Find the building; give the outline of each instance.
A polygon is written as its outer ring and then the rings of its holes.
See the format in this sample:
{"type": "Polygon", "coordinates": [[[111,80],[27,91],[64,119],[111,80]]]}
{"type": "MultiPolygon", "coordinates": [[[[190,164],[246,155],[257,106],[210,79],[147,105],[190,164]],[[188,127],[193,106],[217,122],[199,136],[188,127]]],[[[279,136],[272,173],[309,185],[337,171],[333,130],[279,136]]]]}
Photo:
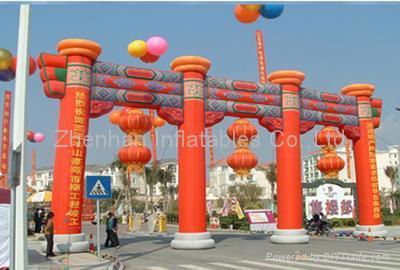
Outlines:
{"type": "MultiPolygon", "coordinates": [[[[387,166],[393,166],[399,168],[400,172],[400,145],[392,145],[394,146],[389,146],[384,150],[376,150],[376,155],[379,185],[381,192],[387,193],[392,191],[392,188],[397,189],[400,187],[400,180],[398,176],[397,183],[393,186],[389,178],[386,176],[384,171],[387,166]]],[[[316,166],[317,162],[322,155],[321,150],[317,150],[302,157],[303,163],[303,182],[308,183],[314,182],[316,180],[323,178],[323,176],[316,166]]],[[[345,147],[337,147],[337,153],[345,162],[345,168],[339,172],[339,179],[345,182],[356,182],[356,176],[353,152],[349,150],[350,154],[347,158],[345,147]]]]}
{"type": "MultiPolygon", "coordinates": [[[[106,176],[111,176],[111,185],[113,190],[121,189],[124,187],[123,182],[123,171],[113,168],[109,165],[99,165],[96,164],[92,165],[87,165],[85,169],[85,176],[97,175],[106,176]]],[[[33,181],[32,175],[27,175],[27,185],[38,192],[45,190],[52,190],[53,180],[53,167],[43,167],[36,170],[35,177],[35,181],[33,181]]],[[[179,178],[177,161],[174,159],[167,159],[157,162],[162,169],[170,169],[172,172],[172,181],[169,186],[177,187],[179,178]]],[[[144,195],[150,191],[146,190],[145,179],[142,174],[140,175],[133,173],[130,176],[131,188],[134,188],[138,195],[144,195]]],[[[153,194],[156,200],[162,196],[162,187],[158,182],[154,187],[153,194]]]]}
{"type": "MultiPolygon", "coordinates": [[[[218,200],[220,198],[224,198],[228,196],[228,188],[237,184],[245,184],[249,183],[257,185],[263,189],[262,197],[259,199],[266,200],[268,209],[272,207],[272,199],[271,184],[267,179],[265,175],[265,170],[269,163],[259,164],[256,168],[252,169],[251,174],[246,177],[236,175],[232,168],[229,167],[226,162],[226,158],[221,160],[217,161],[213,167],[209,169],[209,177],[207,191],[207,200],[210,201],[218,200]]],[[[275,190],[276,193],[276,187],[275,190]]]]}

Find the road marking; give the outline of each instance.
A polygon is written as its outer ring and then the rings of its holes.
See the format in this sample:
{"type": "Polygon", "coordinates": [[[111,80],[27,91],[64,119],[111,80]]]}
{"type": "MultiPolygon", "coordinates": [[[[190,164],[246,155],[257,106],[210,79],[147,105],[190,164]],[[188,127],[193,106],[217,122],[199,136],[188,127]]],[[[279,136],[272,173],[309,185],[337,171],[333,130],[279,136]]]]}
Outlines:
{"type": "MultiPolygon", "coordinates": [[[[310,263],[295,261],[285,260],[287,261],[279,260],[270,259],[267,261],[271,261],[284,263],[301,265],[306,266],[312,267],[312,269],[317,268],[329,269],[333,270],[337,270],[339,268],[335,266],[322,265],[317,263],[310,263]]],[[[340,267],[340,270],[353,270],[355,269],[345,268],[340,267]]]]}
{"type": "MultiPolygon", "coordinates": [[[[368,268],[386,270],[398,270],[398,267],[396,268],[386,267],[374,265],[368,265],[356,263],[344,262],[331,260],[334,259],[347,260],[351,260],[351,259],[339,257],[332,257],[328,255],[326,258],[331,258],[329,259],[324,259],[308,258],[304,258],[304,260],[311,261],[328,263],[329,264],[334,264],[343,265],[354,266],[364,268],[368,268]]],[[[399,266],[399,264],[393,264],[398,266],[399,266]]],[[[370,263],[374,263],[376,262],[372,262],[370,263]]],[[[321,256],[324,257],[326,256],[321,256]]],[[[358,261],[360,260],[355,260],[358,261]]]]}
{"type": "Polygon", "coordinates": [[[262,262],[251,261],[245,260],[243,260],[238,262],[248,264],[250,264],[258,266],[269,267],[266,269],[273,268],[281,269],[292,270],[308,270],[305,268],[295,268],[292,266],[278,265],[270,263],[262,262]]]}
{"type": "MultiPolygon", "coordinates": [[[[355,256],[353,255],[369,255],[367,254],[362,254],[365,253],[374,253],[372,254],[368,254],[373,257],[375,253],[376,255],[374,256],[384,256],[388,256],[388,258],[381,258],[383,259],[373,261],[373,263],[377,263],[391,261],[400,261],[400,258],[392,258],[393,254],[382,254],[377,252],[373,252],[363,251],[360,253],[350,253],[336,252],[339,254],[343,254],[355,256]]],[[[345,257],[344,259],[346,259],[345,257]]]]}
{"type": "Polygon", "coordinates": [[[385,252],[381,252],[365,251],[360,251],[358,252],[365,253],[375,254],[382,255],[386,255],[396,257],[400,257],[400,254],[398,255],[390,253],[385,252]]]}
{"type": "Polygon", "coordinates": [[[377,249],[374,251],[385,252],[386,252],[398,254],[400,255],[400,251],[388,250],[381,249],[377,249]]]}
{"type": "Polygon", "coordinates": [[[167,268],[155,266],[151,266],[153,267],[147,267],[147,269],[154,270],[170,270],[167,268]]]}
{"type": "Polygon", "coordinates": [[[226,263],[215,262],[213,263],[209,263],[216,266],[224,267],[228,269],[247,270],[258,270],[254,268],[250,268],[239,266],[226,263]]]}
{"type": "Polygon", "coordinates": [[[195,270],[212,270],[211,268],[207,268],[194,265],[179,265],[179,267],[190,269],[195,270]]]}

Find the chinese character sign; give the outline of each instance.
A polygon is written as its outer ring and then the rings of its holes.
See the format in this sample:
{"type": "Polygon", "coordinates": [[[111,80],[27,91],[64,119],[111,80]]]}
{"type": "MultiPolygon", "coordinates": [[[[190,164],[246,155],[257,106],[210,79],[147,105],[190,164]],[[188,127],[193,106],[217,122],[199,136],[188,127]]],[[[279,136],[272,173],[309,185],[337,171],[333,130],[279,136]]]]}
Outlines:
{"type": "Polygon", "coordinates": [[[333,184],[325,184],[317,188],[316,196],[306,196],[305,201],[306,215],[309,219],[312,215],[321,213],[321,212],[329,218],[353,218],[354,204],[354,199],[352,195],[345,195],[345,189],[333,184]]]}
{"type": "Polygon", "coordinates": [[[3,120],[2,123],[2,135],[1,158],[1,170],[2,176],[0,180],[0,188],[7,188],[8,171],[9,153],[10,126],[11,103],[11,92],[9,91],[5,91],[4,94],[3,120]]]}

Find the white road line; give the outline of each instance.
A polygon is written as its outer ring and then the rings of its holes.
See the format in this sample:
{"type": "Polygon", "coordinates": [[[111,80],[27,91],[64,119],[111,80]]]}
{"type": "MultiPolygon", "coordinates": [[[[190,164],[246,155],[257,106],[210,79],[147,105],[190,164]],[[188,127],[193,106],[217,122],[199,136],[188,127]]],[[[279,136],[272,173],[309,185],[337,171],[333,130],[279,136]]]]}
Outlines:
{"type": "Polygon", "coordinates": [[[400,255],[400,251],[389,250],[383,249],[375,249],[375,251],[384,252],[386,252],[398,254],[400,255]]]}
{"type": "Polygon", "coordinates": [[[367,251],[359,251],[357,252],[366,253],[372,254],[383,255],[387,255],[391,257],[393,256],[394,257],[400,257],[400,253],[399,255],[385,252],[381,252],[367,251]]]}
{"type": "MultiPolygon", "coordinates": [[[[312,269],[316,268],[329,269],[333,270],[337,270],[338,268],[339,267],[335,266],[322,265],[318,263],[310,263],[295,261],[285,260],[287,261],[280,260],[268,259],[268,261],[278,262],[290,264],[295,264],[299,265],[312,267],[312,269]]],[[[353,269],[340,267],[340,270],[355,270],[353,269]]]]}
{"type": "MultiPolygon", "coordinates": [[[[344,260],[340,257],[336,257],[332,258],[331,256],[327,256],[326,259],[307,258],[303,259],[309,261],[321,262],[330,264],[345,265],[358,267],[363,268],[368,268],[386,270],[398,270],[398,267],[394,268],[390,267],[385,267],[381,266],[364,264],[356,263],[345,262],[333,260],[332,259],[344,260]]],[[[361,262],[358,260],[357,260],[357,261],[361,262]]],[[[349,259],[344,259],[347,260],[349,259]]],[[[374,263],[376,262],[371,262],[374,263]]]]}
{"type": "Polygon", "coordinates": [[[211,268],[207,268],[194,265],[177,265],[180,267],[188,269],[197,270],[212,270],[211,268]]]}
{"type": "Polygon", "coordinates": [[[228,269],[245,270],[258,270],[254,268],[251,268],[240,266],[229,264],[227,263],[215,262],[213,263],[209,263],[216,266],[218,266],[223,267],[228,269]]]}
{"type": "Polygon", "coordinates": [[[151,267],[147,267],[146,269],[153,270],[170,270],[167,268],[155,266],[151,267]]]}
{"type": "Polygon", "coordinates": [[[238,262],[246,264],[251,264],[257,266],[268,267],[267,269],[273,268],[277,269],[294,270],[308,270],[305,268],[295,268],[292,266],[279,265],[270,263],[262,262],[251,261],[245,260],[243,260],[238,262]]]}
{"type": "Polygon", "coordinates": [[[382,254],[377,252],[373,252],[363,251],[360,253],[352,253],[336,252],[339,254],[344,254],[353,256],[360,255],[378,256],[385,256],[385,258],[381,258],[378,260],[373,261],[375,264],[375,262],[378,263],[384,261],[382,262],[387,262],[391,261],[400,262],[400,258],[392,258],[393,254],[382,254]],[[371,254],[362,254],[364,253],[373,253],[371,254]]]}

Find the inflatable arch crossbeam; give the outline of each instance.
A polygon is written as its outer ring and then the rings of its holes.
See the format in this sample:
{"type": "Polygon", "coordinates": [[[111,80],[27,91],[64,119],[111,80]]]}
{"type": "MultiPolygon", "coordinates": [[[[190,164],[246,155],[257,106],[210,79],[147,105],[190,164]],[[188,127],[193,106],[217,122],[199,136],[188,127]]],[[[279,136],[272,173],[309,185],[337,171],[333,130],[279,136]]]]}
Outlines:
{"type": "MultiPolygon", "coordinates": [[[[93,65],[91,77],[91,117],[98,117],[112,110],[113,106],[133,106],[158,110],[159,115],[169,122],[176,125],[182,123],[183,93],[183,76],[182,72],[165,71],[114,64],[97,61],[93,65]]],[[[220,121],[226,116],[256,118],[271,131],[281,129],[282,103],[282,90],[280,85],[228,79],[217,78],[210,76],[205,77],[206,110],[208,126],[220,121]]],[[[299,97],[302,126],[303,133],[312,128],[315,124],[328,125],[333,125],[346,129],[359,126],[359,115],[356,97],[337,94],[306,88],[300,88],[299,97]]],[[[40,75],[44,85],[45,94],[52,98],[62,98],[65,94],[68,56],[46,54],[42,53],[39,58],[40,75]]],[[[375,127],[378,127],[381,114],[382,101],[378,99],[371,99],[372,115],[375,127]]]]}

